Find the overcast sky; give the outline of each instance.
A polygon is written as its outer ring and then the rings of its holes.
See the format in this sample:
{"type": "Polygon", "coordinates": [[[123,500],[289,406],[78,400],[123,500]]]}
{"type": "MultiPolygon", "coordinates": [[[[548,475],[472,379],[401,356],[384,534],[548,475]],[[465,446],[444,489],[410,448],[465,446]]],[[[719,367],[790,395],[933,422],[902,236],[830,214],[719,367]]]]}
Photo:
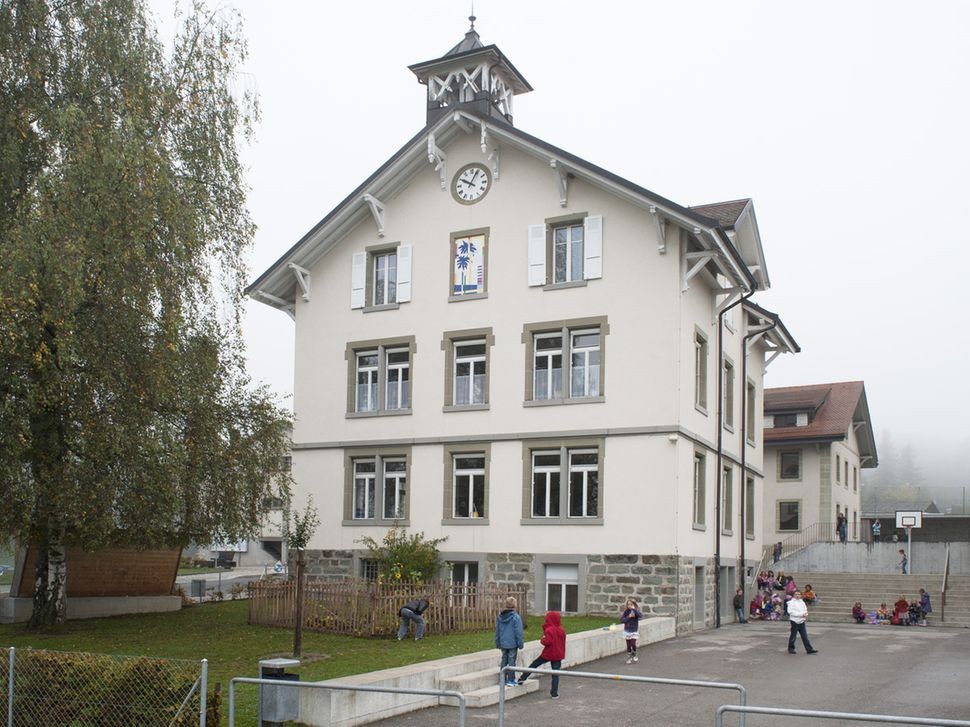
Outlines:
{"type": "MultiPolygon", "coordinates": [[[[751,196],[759,222],[772,288],[754,300],[779,314],[802,348],[801,355],[779,357],[769,368],[766,387],[864,379],[876,432],[890,429],[897,444],[943,438],[946,444],[966,443],[970,396],[967,274],[970,147],[970,3],[958,0],[914,4],[894,1],[786,3],[771,1],[591,2],[476,0],[477,29],[484,44],[496,44],[536,90],[515,98],[515,126],[686,206],[751,196]]],[[[254,279],[425,124],[425,92],[406,65],[438,57],[464,37],[470,8],[468,1],[350,2],[226,0],[242,13],[250,51],[245,82],[259,93],[262,113],[254,145],[247,149],[251,213],[259,228],[250,264],[254,279]]],[[[283,313],[250,301],[245,329],[252,375],[288,398],[293,392],[293,324],[283,313]]],[[[152,0],[163,26],[173,7],[171,0],[152,0]]]]}

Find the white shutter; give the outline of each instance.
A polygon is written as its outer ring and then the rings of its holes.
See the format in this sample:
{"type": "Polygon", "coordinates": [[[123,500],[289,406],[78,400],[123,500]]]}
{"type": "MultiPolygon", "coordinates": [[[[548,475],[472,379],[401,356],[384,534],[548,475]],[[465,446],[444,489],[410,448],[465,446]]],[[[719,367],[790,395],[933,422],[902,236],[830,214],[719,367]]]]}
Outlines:
{"type": "Polygon", "coordinates": [[[528,286],[535,286],[546,285],[546,228],[544,224],[528,225],[528,286]]]}
{"type": "Polygon", "coordinates": [[[352,261],[352,275],[351,308],[354,309],[363,308],[365,304],[365,294],[366,274],[367,254],[363,252],[353,254],[352,261]]]}
{"type": "Polygon", "coordinates": [[[396,299],[398,303],[409,302],[411,298],[412,246],[408,245],[399,245],[397,252],[397,278],[396,299]]]}
{"type": "Polygon", "coordinates": [[[602,216],[590,216],[585,219],[584,225],[585,229],[584,240],[584,279],[597,279],[602,277],[602,216]]]}

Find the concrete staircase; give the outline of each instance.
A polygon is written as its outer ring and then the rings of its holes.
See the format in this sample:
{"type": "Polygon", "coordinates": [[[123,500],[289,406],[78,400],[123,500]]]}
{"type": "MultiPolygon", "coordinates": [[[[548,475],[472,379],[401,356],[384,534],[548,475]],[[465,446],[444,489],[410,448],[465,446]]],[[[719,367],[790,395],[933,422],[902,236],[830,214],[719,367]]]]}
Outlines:
{"type": "MultiPolygon", "coordinates": [[[[493,667],[460,675],[443,677],[439,679],[439,689],[459,691],[465,695],[467,708],[480,708],[490,706],[498,703],[501,689],[505,688],[505,699],[507,700],[535,692],[540,689],[540,679],[534,675],[521,686],[509,687],[500,686],[498,682],[499,668],[493,667]]],[[[442,698],[441,703],[457,706],[457,700],[452,698],[442,698]]],[[[547,683],[543,686],[549,687],[547,678],[541,677],[547,683]]],[[[542,668],[550,668],[548,664],[542,668]]]]}
{"type": "Polygon", "coordinates": [[[902,594],[908,601],[918,597],[919,588],[923,588],[930,594],[933,611],[927,619],[928,625],[970,629],[970,576],[949,576],[944,621],[940,621],[942,575],[926,575],[802,572],[792,572],[796,583],[801,589],[810,584],[820,600],[809,606],[811,620],[823,622],[850,623],[852,605],[859,600],[867,612],[874,610],[884,601],[890,607],[902,594]]]}

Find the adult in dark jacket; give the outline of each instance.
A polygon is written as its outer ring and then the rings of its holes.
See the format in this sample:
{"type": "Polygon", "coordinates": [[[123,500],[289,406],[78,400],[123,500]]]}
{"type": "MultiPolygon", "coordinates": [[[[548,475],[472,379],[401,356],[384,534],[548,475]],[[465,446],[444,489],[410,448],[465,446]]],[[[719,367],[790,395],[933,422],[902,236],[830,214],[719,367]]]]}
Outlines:
{"type": "Polygon", "coordinates": [[[402,640],[407,636],[410,622],[415,622],[415,640],[419,640],[423,638],[426,626],[426,622],[422,615],[429,607],[429,601],[425,599],[416,599],[410,601],[401,608],[399,612],[401,620],[397,636],[397,640],[402,640]]]}
{"type": "MultiPolygon", "coordinates": [[[[544,647],[539,657],[529,664],[529,668],[534,669],[546,663],[551,663],[551,668],[556,671],[560,670],[562,661],[565,657],[565,649],[566,635],[561,626],[561,619],[558,611],[548,611],[543,626],[543,635],[540,642],[544,647]]],[[[556,700],[558,696],[559,677],[554,675],[551,680],[551,697],[556,700]]],[[[522,685],[530,674],[525,674],[519,677],[518,684],[522,685]]]]}

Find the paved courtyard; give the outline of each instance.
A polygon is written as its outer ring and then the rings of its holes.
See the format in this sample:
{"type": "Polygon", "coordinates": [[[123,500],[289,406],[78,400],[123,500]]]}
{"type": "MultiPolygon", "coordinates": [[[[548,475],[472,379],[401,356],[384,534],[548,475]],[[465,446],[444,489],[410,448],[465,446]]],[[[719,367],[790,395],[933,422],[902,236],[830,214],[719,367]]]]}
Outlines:
{"type": "MultiPolygon", "coordinates": [[[[788,623],[727,624],[720,629],[674,639],[640,649],[640,663],[628,666],[621,655],[575,667],[583,671],[741,683],[747,690],[750,705],[862,712],[970,720],[970,630],[809,623],[809,634],[818,655],[806,655],[799,641],[797,655],[786,654],[788,623]]],[[[738,702],[736,693],[731,691],[648,685],[564,677],[560,683],[560,699],[552,701],[545,681],[540,692],[510,701],[506,708],[506,725],[609,727],[632,725],[713,726],[715,709],[721,704],[738,702]]],[[[456,726],[457,709],[440,707],[385,720],[382,725],[422,727],[456,726]]],[[[748,715],[747,726],[866,724],[857,722],[756,715],[748,715]]],[[[468,711],[467,725],[495,725],[498,707],[468,711]]],[[[726,715],[725,725],[737,725],[737,715],[726,715]]]]}

